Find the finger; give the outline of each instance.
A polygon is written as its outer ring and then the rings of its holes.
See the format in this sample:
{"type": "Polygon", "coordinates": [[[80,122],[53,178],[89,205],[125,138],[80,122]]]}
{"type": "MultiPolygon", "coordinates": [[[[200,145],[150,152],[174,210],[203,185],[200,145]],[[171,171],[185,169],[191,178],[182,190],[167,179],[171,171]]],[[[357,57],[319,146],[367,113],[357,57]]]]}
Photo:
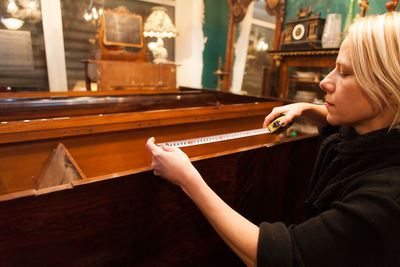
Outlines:
{"type": "Polygon", "coordinates": [[[154,137],[150,137],[147,141],[145,147],[147,148],[149,152],[153,153],[157,150],[155,149],[159,149],[155,144],[155,142],[154,144],[155,139],[154,137]]]}
{"type": "Polygon", "coordinates": [[[285,126],[289,124],[293,121],[294,117],[294,115],[285,115],[280,121],[280,126],[285,126]]]}
{"type": "Polygon", "coordinates": [[[151,137],[147,140],[146,145],[149,145],[154,144],[155,140],[155,138],[153,137],[151,137]]]}
{"type": "Polygon", "coordinates": [[[272,112],[268,115],[266,117],[264,121],[263,126],[264,128],[268,127],[268,125],[274,121],[280,114],[283,114],[279,112],[274,111],[276,112],[272,111],[274,112],[272,112]]]}
{"type": "Polygon", "coordinates": [[[177,150],[177,147],[170,146],[163,144],[162,147],[163,150],[168,152],[172,152],[177,150]]]}

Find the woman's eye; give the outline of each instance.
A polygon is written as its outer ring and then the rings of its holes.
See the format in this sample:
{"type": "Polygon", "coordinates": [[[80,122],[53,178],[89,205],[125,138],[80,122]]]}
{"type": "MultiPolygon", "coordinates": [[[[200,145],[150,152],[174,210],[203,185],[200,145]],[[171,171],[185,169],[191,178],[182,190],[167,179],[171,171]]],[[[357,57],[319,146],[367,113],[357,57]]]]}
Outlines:
{"type": "Polygon", "coordinates": [[[346,77],[350,74],[344,73],[339,73],[339,76],[342,77],[346,77]]]}

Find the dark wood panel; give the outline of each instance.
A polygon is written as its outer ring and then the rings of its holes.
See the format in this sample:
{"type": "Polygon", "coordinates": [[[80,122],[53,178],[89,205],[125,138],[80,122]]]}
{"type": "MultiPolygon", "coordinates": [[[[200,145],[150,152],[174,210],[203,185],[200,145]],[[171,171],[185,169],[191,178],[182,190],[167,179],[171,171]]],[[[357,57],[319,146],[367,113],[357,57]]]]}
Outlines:
{"type": "MultiPolygon", "coordinates": [[[[152,266],[243,266],[239,259],[235,256],[217,235],[199,211],[179,188],[155,176],[149,171],[127,176],[90,183],[83,183],[72,188],[45,194],[18,198],[0,202],[0,262],[5,266],[152,266]]],[[[304,199],[303,195],[314,160],[319,137],[307,138],[270,147],[266,147],[195,162],[195,164],[210,186],[230,205],[241,212],[254,222],[282,220],[288,223],[295,222],[302,213],[300,207],[304,199]]]]}
{"type": "MultiPolygon", "coordinates": [[[[0,262],[6,266],[43,265],[96,266],[243,266],[241,262],[222,241],[190,200],[175,186],[153,175],[150,169],[151,155],[143,147],[149,136],[155,136],[158,143],[162,142],[260,128],[265,115],[274,107],[283,103],[260,98],[240,96],[227,93],[185,89],[181,93],[173,92],[162,94],[135,93],[131,91],[91,93],[87,92],[45,93],[5,94],[0,97],[4,103],[15,100],[20,106],[8,114],[12,106],[0,105],[6,120],[0,127],[0,262]],[[60,185],[37,189],[32,189],[50,153],[59,143],[63,143],[85,178],[60,185]],[[12,120],[12,116],[25,109],[27,113],[39,115],[36,120],[12,120]],[[132,109],[152,109],[141,112],[124,112],[120,109],[114,109],[117,103],[125,103],[132,109]],[[64,111],[67,116],[60,119],[58,111],[64,111]],[[187,100],[188,107],[176,108],[187,100]],[[35,111],[36,103],[43,108],[35,111]],[[84,115],[86,110],[96,112],[84,115]]],[[[229,204],[257,224],[262,221],[282,220],[287,223],[297,221],[302,215],[301,205],[318,144],[317,137],[300,139],[286,143],[276,143],[280,138],[272,134],[249,137],[193,147],[184,148],[211,187],[229,204]]]]}
{"type": "Polygon", "coordinates": [[[240,160],[238,174],[238,188],[240,188],[240,192],[237,198],[236,207],[243,215],[258,225],[262,221],[276,222],[274,221],[282,221],[288,225],[294,223],[298,223],[302,221],[304,216],[304,204],[308,191],[308,184],[321,140],[319,136],[305,138],[300,140],[290,141],[264,149],[252,150],[242,154],[240,160]]]}

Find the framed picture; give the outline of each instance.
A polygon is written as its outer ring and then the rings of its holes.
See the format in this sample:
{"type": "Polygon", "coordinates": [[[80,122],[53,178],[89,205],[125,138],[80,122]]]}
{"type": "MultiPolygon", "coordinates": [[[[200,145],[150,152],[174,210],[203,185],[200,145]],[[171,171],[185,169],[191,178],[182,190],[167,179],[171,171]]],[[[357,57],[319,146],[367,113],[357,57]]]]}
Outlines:
{"type": "Polygon", "coordinates": [[[108,11],[104,11],[102,18],[102,29],[104,34],[103,41],[104,45],[128,46],[129,47],[143,47],[143,28],[142,17],[136,14],[122,13],[106,10],[108,11]]]}

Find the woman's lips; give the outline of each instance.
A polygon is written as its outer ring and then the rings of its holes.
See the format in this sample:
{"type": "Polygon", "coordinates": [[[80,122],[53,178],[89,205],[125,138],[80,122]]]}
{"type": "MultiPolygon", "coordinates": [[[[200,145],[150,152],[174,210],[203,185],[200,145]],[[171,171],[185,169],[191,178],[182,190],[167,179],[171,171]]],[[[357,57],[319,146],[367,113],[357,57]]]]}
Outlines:
{"type": "Polygon", "coordinates": [[[326,103],[326,107],[328,108],[334,106],[333,104],[328,101],[324,102],[326,103]]]}

